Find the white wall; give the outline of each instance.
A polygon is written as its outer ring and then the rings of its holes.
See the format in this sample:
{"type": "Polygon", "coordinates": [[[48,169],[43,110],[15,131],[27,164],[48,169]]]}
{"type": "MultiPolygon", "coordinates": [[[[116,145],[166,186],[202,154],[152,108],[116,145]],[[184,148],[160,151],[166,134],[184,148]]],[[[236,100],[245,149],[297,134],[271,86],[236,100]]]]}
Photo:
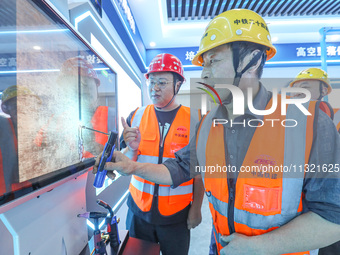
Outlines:
{"type": "Polygon", "coordinates": [[[110,34],[110,35],[114,40],[115,43],[118,47],[121,53],[130,65],[140,78],[143,76],[134,60],[131,55],[129,51],[121,39],[118,33],[115,29],[111,22],[107,16],[105,12],[104,11],[102,17],[101,22],[102,20],[103,24],[107,30],[110,34]]]}
{"type": "Polygon", "coordinates": [[[114,69],[117,74],[117,83],[118,109],[118,113],[119,133],[121,134],[123,129],[121,124],[120,117],[126,118],[130,113],[134,109],[141,106],[141,90],[137,85],[128,75],[121,67],[117,62],[106,50],[98,40],[92,35],[91,38],[91,43],[94,48],[101,54],[106,62],[114,69]]]}

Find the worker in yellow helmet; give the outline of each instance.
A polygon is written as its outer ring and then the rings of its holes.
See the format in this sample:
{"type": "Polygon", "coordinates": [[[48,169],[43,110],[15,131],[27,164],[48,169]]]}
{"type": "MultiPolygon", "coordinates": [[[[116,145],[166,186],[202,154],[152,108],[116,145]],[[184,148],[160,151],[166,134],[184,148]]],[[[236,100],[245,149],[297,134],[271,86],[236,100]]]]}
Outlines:
{"type": "MultiPolygon", "coordinates": [[[[170,159],[159,165],[131,161],[120,152],[115,152],[112,161],[105,164],[105,169],[109,171],[116,170],[124,175],[132,174],[156,183],[177,186],[196,174],[201,174],[212,215],[218,254],[274,254],[291,254],[298,255],[313,254],[314,250],[340,240],[340,171],[332,172],[327,168],[322,174],[311,171],[314,166],[340,166],[340,139],[330,118],[318,108],[314,100],[302,106],[311,114],[307,115],[294,105],[290,104],[287,108],[278,103],[276,109],[272,110],[272,104],[281,101],[282,96],[267,91],[260,81],[264,63],[275,55],[276,49],[272,44],[267,25],[260,15],[250,10],[237,9],[224,12],[214,18],[208,25],[202,37],[198,53],[193,60],[193,64],[203,66],[201,77],[207,85],[224,84],[230,79],[229,88],[244,94],[252,91],[252,109],[261,110],[262,115],[254,114],[246,104],[244,114],[234,114],[233,100],[237,106],[239,99],[224,88],[217,91],[221,99],[221,104],[212,109],[202,120],[197,128],[195,136],[186,147],[175,153],[175,159],[170,159]],[[298,123],[294,127],[281,124],[293,119],[298,123]],[[287,114],[281,114],[282,109],[287,114]]],[[[98,159],[94,166],[96,170],[99,163],[98,159]]]]}
{"type": "Polygon", "coordinates": [[[39,96],[32,92],[29,88],[22,86],[13,85],[5,89],[2,94],[1,101],[1,108],[3,112],[11,116],[11,119],[13,123],[15,130],[17,129],[17,117],[18,113],[17,104],[17,99],[19,96],[20,100],[20,106],[21,104],[20,110],[30,113],[28,109],[33,107],[33,109],[34,109],[38,107],[42,104],[42,102],[39,96]]]}
{"type": "MultiPolygon", "coordinates": [[[[331,84],[327,73],[321,69],[317,68],[309,68],[300,72],[296,77],[290,84],[290,87],[295,87],[308,89],[311,94],[311,100],[322,100],[325,96],[330,94],[332,90],[331,84]]],[[[339,109],[333,109],[327,102],[323,101],[320,105],[320,109],[322,109],[333,121],[335,125],[337,130],[340,131],[340,113],[339,109]]],[[[295,98],[300,98],[304,97],[304,93],[295,93],[291,96],[295,98]]]]}
{"type": "MultiPolygon", "coordinates": [[[[296,77],[290,84],[290,87],[298,87],[308,89],[311,93],[311,100],[320,100],[325,96],[332,92],[332,88],[327,73],[321,69],[317,68],[309,68],[300,72],[296,77]]],[[[304,97],[304,93],[295,93],[297,94],[292,94],[293,97],[304,97]]]]}
{"type": "MultiPolygon", "coordinates": [[[[330,81],[327,73],[323,70],[319,68],[309,68],[300,72],[290,84],[290,87],[304,88],[310,91],[311,95],[311,100],[321,100],[327,95],[331,93],[332,89],[330,81]]],[[[338,131],[340,130],[340,113],[339,109],[333,109],[325,100],[320,102],[320,109],[326,113],[333,121],[338,131]]],[[[340,245],[340,241],[327,247],[320,249],[319,255],[324,254],[330,255],[338,253],[340,245]]],[[[291,96],[297,98],[305,97],[303,93],[296,93],[291,96]]]]}

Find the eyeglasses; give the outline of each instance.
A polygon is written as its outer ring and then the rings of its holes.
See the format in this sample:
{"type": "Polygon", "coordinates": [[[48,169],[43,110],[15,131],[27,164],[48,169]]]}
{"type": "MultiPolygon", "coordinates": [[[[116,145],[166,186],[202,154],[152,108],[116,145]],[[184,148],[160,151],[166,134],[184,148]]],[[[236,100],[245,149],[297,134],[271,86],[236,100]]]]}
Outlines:
{"type": "Polygon", "coordinates": [[[157,84],[159,89],[163,89],[167,84],[172,83],[172,80],[171,82],[166,80],[157,80],[159,81],[155,80],[149,79],[147,81],[147,86],[151,88],[154,88],[156,85],[157,84]]]}

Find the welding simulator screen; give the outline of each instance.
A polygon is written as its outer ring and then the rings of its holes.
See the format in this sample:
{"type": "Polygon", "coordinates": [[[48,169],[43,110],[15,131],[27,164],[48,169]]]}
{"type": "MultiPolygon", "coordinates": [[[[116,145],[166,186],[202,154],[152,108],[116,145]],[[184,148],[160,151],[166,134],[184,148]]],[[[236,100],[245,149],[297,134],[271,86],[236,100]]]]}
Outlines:
{"type": "Polygon", "coordinates": [[[11,10],[8,14],[8,27],[2,25],[0,44],[1,48],[0,55],[0,89],[1,94],[0,125],[0,205],[29,192],[66,177],[93,164],[94,159],[103,149],[108,137],[107,133],[112,130],[117,130],[116,75],[100,58],[57,17],[46,8],[37,5],[31,1],[23,0],[17,0],[15,5],[10,5],[11,10]]]}

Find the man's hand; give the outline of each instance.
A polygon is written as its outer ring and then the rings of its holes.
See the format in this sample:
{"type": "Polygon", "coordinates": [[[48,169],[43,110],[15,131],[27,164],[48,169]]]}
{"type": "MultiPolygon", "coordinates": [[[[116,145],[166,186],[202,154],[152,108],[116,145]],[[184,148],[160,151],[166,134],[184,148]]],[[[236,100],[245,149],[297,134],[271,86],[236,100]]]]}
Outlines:
{"type": "Polygon", "coordinates": [[[201,223],[202,219],[201,211],[201,207],[197,208],[195,206],[191,206],[189,210],[189,212],[187,220],[187,226],[189,230],[196,227],[201,223]]]}
{"type": "Polygon", "coordinates": [[[129,148],[131,151],[135,151],[138,149],[141,139],[141,134],[138,127],[132,127],[134,128],[129,127],[124,118],[122,116],[121,118],[121,122],[124,129],[123,132],[123,137],[126,144],[129,148]]]}
{"type": "MultiPolygon", "coordinates": [[[[134,168],[134,161],[131,160],[122,153],[119,151],[114,151],[111,162],[106,162],[104,168],[107,172],[107,176],[114,181],[115,175],[113,171],[118,171],[121,175],[125,176],[133,174],[134,168]]],[[[96,159],[93,169],[93,174],[97,174],[98,168],[102,154],[101,152],[96,159]]]]}
{"type": "Polygon", "coordinates": [[[237,233],[235,233],[229,236],[223,236],[221,237],[223,242],[227,243],[225,247],[221,250],[220,254],[223,255],[265,255],[266,253],[258,248],[252,237],[251,237],[237,233]]]}
{"type": "Polygon", "coordinates": [[[194,228],[200,224],[202,220],[201,209],[202,204],[204,195],[204,187],[201,175],[199,175],[194,178],[193,185],[193,201],[189,210],[189,212],[187,220],[187,225],[188,229],[194,228]]]}

